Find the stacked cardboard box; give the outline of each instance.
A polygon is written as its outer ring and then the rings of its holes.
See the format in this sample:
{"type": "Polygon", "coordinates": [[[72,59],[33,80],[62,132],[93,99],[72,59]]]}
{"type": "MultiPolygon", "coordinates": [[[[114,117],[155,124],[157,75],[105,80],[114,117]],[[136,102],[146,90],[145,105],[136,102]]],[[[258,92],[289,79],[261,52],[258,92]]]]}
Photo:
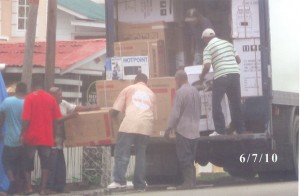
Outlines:
{"type": "Polygon", "coordinates": [[[112,107],[117,97],[122,90],[126,87],[133,83],[133,81],[131,80],[114,80],[110,81],[104,80],[100,80],[96,82],[96,87],[97,101],[97,105],[99,105],[101,107],[112,107]]]}
{"type": "Polygon", "coordinates": [[[116,57],[138,56],[148,56],[149,60],[149,76],[150,78],[157,77],[166,76],[168,71],[166,66],[165,59],[165,48],[164,41],[160,40],[133,40],[135,41],[130,41],[118,42],[114,43],[114,53],[116,57]]]}
{"type": "Polygon", "coordinates": [[[180,28],[174,23],[159,22],[147,23],[140,24],[124,23],[119,22],[118,25],[118,40],[120,41],[137,40],[151,40],[155,39],[164,41],[167,49],[177,49],[178,47],[177,43],[180,30],[180,28]]]}
{"type": "MultiPolygon", "coordinates": [[[[182,36],[181,32],[182,30],[176,23],[170,22],[169,23],[163,22],[157,22],[138,24],[126,23],[118,22],[118,39],[120,42],[127,41],[132,40],[130,41],[137,40],[162,40],[164,43],[164,58],[165,64],[166,70],[165,68],[166,73],[159,74],[159,76],[168,76],[173,74],[175,69],[180,64],[177,61],[177,57],[179,53],[183,51],[182,36]]],[[[183,65],[182,62],[180,65],[183,65]]]]}
{"type": "Polygon", "coordinates": [[[117,4],[118,21],[137,23],[151,22],[160,21],[180,21],[182,18],[182,9],[180,9],[183,5],[183,1],[177,0],[159,0],[161,1],[153,0],[119,0],[117,4]]]}
{"type": "Polygon", "coordinates": [[[64,125],[65,125],[65,133],[66,137],[65,144],[66,147],[79,146],[102,145],[109,145],[115,143],[117,127],[113,127],[115,126],[109,114],[109,110],[101,110],[97,111],[85,112],[80,112],[77,117],[66,121],[64,125]]]}
{"type": "Polygon", "coordinates": [[[164,77],[162,78],[155,78],[149,79],[148,84],[151,90],[155,93],[156,97],[156,118],[154,124],[154,132],[153,136],[161,136],[162,131],[164,131],[167,127],[168,119],[171,112],[171,111],[176,90],[176,85],[174,77],[164,77]]]}

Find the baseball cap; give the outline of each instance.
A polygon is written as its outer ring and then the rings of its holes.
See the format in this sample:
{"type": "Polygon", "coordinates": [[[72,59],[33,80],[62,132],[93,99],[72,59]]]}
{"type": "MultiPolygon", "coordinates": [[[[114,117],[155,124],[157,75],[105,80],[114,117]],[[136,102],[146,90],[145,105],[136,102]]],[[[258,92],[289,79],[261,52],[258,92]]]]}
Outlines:
{"type": "Polygon", "coordinates": [[[204,37],[214,37],[215,35],[215,33],[213,29],[209,28],[208,28],[204,30],[202,34],[202,38],[201,36],[202,40],[204,37]]]}
{"type": "Polygon", "coordinates": [[[192,22],[197,20],[200,14],[199,13],[197,10],[198,9],[192,8],[190,9],[188,9],[186,13],[186,16],[184,21],[187,22],[192,22]]]}

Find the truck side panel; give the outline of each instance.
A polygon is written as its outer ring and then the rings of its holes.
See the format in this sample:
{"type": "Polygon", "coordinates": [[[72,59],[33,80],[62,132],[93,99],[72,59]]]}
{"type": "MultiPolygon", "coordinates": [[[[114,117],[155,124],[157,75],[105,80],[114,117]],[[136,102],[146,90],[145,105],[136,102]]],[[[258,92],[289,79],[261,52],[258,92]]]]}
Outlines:
{"type": "Polygon", "coordinates": [[[272,78],[273,90],[278,91],[299,93],[299,58],[298,53],[299,35],[298,18],[297,13],[299,13],[298,6],[296,6],[297,0],[284,1],[280,0],[274,1],[270,0],[269,3],[270,31],[271,58],[272,78]]]}

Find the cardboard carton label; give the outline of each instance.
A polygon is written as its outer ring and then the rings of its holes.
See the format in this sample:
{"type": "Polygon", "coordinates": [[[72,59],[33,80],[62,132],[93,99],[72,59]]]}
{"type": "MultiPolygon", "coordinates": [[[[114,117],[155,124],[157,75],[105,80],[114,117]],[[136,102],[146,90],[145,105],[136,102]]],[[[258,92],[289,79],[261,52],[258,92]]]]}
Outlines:
{"type": "Polygon", "coordinates": [[[259,6],[258,4],[259,0],[232,0],[232,37],[235,38],[255,38],[260,37],[259,18],[259,6]]]}
{"type": "Polygon", "coordinates": [[[234,47],[237,51],[241,59],[240,70],[241,93],[242,97],[261,96],[262,96],[262,81],[261,76],[262,78],[261,71],[261,58],[260,43],[260,39],[235,39],[234,42],[234,47]]]}

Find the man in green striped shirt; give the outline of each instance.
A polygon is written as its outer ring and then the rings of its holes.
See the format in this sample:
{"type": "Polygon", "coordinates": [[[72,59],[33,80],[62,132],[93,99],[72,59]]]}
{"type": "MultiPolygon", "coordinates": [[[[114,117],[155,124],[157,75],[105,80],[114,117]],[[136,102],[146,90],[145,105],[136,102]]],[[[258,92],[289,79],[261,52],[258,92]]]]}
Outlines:
{"type": "Polygon", "coordinates": [[[225,94],[227,95],[229,102],[231,117],[232,121],[230,127],[235,129],[237,133],[245,133],[245,128],[242,115],[241,106],[241,98],[239,66],[238,64],[241,62],[240,58],[235,51],[232,44],[228,41],[217,38],[213,29],[205,29],[202,34],[202,39],[207,45],[203,52],[203,68],[202,72],[200,76],[200,83],[203,83],[205,76],[209,71],[212,65],[214,72],[214,77],[212,93],[212,111],[215,128],[215,132],[211,136],[222,134],[226,134],[225,119],[222,111],[221,102],[225,94]]]}

